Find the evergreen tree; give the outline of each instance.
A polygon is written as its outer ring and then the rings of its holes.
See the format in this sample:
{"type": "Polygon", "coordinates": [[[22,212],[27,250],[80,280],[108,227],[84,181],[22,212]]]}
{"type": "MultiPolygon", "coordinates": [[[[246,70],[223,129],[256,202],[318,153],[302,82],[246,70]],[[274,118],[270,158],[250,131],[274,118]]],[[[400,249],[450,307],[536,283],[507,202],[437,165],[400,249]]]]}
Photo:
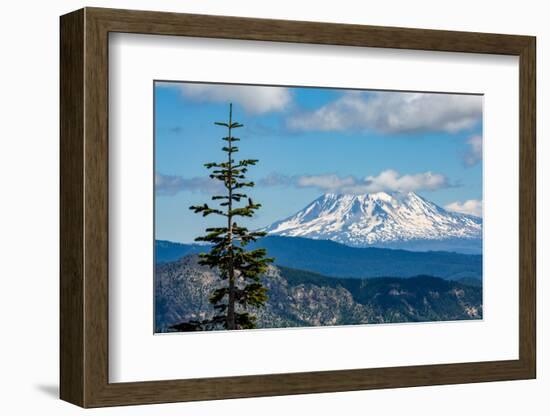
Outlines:
{"type": "Polygon", "coordinates": [[[239,149],[233,144],[241,139],[233,136],[233,130],[244,126],[232,120],[232,104],[229,104],[229,122],[215,122],[216,125],[223,127],[227,130],[227,135],[221,139],[226,142],[221,150],[227,154],[227,161],[216,163],[205,163],[205,167],[210,170],[210,178],[221,181],[225,189],[224,195],[214,195],[211,199],[218,202],[218,207],[211,207],[207,204],[189,207],[196,213],[200,213],[203,217],[214,215],[224,218],[224,226],[205,229],[207,234],[194,240],[213,244],[209,252],[200,254],[200,264],[218,269],[219,277],[225,283],[213,292],[209,300],[214,306],[216,313],[212,319],[203,321],[194,321],[173,326],[178,330],[243,329],[255,328],[256,317],[248,312],[249,307],[263,307],[267,299],[267,288],[263,286],[260,280],[261,275],[267,271],[268,264],[274,260],[268,257],[265,249],[246,250],[247,244],[264,236],[266,232],[250,231],[236,222],[237,217],[252,217],[261,206],[244,193],[244,188],[254,187],[254,182],[246,180],[246,174],[250,166],[256,165],[257,159],[247,159],[236,162],[232,157],[239,149]],[[241,201],[245,202],[243,206],[238,206],[241,201]]]}

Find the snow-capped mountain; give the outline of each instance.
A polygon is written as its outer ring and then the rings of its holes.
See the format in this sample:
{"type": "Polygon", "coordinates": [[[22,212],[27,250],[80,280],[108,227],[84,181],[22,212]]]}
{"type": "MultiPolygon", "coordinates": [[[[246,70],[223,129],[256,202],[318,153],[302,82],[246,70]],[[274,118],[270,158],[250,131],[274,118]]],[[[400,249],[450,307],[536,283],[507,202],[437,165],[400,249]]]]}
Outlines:
{"type": "Polygon", "coordinates": [[[428,250],[447,250],[467,252],[481,252],[482,218],[448,211],[412,192],[404,193],[391,193],[379,192],[360,195],[338,194],[324,194],[297,213],[290,217],[274,223],[264,229],[268,234],[296,237],[331,240],[351,246],[360,247],[372,246],[398,248],[421,251],[428,250]]]}

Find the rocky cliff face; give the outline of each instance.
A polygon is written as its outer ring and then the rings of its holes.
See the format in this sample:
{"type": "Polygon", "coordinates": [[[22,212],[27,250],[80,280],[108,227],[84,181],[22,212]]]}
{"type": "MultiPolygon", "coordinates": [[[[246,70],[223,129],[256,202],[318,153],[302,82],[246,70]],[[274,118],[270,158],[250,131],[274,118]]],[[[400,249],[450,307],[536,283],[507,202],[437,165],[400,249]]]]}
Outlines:
{"type": "MultiPolygon", "coordinates": [[[[267,286],[269,299],[265,307],[253,312],[257,317],[258,328],[273,328],[403,322],[478,319],[482,317],[481,288],[426,276],[406,279],[390,278],[366,279],[348,279],[332,278],[305,271],[275,267],[270,267],[262,282],[267,286]]],[[[168,332],[171,325],[192,320],[201,320],[211,317],[214,311],[207,299],[219,283],[215,271],[198,264],[198,255],[189,255],[177,261],[158,265],[156,270],[155,287],[155,318],[156,332],[168,332]]]]}

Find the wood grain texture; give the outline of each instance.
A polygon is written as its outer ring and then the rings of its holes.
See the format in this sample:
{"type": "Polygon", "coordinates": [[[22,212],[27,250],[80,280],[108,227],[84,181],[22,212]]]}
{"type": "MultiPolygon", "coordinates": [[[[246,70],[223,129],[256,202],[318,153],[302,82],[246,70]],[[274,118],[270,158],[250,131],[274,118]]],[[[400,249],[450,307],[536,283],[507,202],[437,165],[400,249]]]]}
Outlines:
{"type": "Polygon", "coordinates": [[[520,308],[519,330],[520,338],[520,359],[529,370],[532,378],[536,378],[536,41],[533,37],[528,45],[523,49],[520,55],[520,101],[519,105],[520,125],[519,137],[520,171],[519,191],[520,199],[519,216],[520,256],[519,260],[520,296],[519,302],[520,308]]]}
{"type": "Polygon", "coordinates": [[[536,374],[535,294],[536,197],[535,192],[535,38],[523,36],[287,21],[108,9],[87,8],[61,17],[61,398],[84,407],[90,407],[328,392],[534,378],[536,374]],[[352,370],[127,383],[108,383],[108,36],[108,32],[117,32],[233,39],[459,52],[514,55],[520,57],[520,268],[519,273],[520,297],[519,360],[352,370]]]}
{"type": "Polygon", "coordinates": [[[84,347],[84,317],[83,258],[84,252],[83,203],[84,191],[83,180],[84,160],[83,155],[84,121],[83,106],[84,80],[83,76],[84,62],[84,12],[80,10],[63,18],[60,23],[61,34],[60,39],[60,167],[60,398],[82,406],[84,402],[83,381],[85,370],[82,351],[84,347]]]}
{"type": "Polygon", "coordinates": [[[84,212],[85,253],[84,260],[85,316],[84,329],[86,336],[84,354],[86,369],[84,381],[85,406],[97,401],[108,379],[108,230],[108,113],[108,32],[101,28],[100,22],[85,11],[85,42],[86,48],[84,54],[86,65],[84,69],[85,89],[85,106],[84,151],[85,166],[84,177],[85,194],[84,199],[84,212]]]}
{"type": "Polygon", "coordinates": [[[304,43],[367,47],[373,47],[479,53],[519,55],[522,49],[529,43],[530,37],[495,34],[419,29],[311,22],[203,15],[142,11],[128,11],[112,9],[88,8],[85,10],[102,24],[106,30],[113,32],[136,33],[247,40],[304,43]]]}

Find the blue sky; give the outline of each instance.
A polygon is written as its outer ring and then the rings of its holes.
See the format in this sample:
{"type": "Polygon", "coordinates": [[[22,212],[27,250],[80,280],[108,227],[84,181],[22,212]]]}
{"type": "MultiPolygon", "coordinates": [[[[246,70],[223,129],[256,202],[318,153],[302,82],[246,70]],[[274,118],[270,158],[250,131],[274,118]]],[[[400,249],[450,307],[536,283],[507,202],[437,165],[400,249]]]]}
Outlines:
{"type": "Polygon", "coordinates": [[[222,160],[226,154],[221,151],[226,130],[212,123],[227,120],[229,103],[233,103],[234,119],[245,125],[236,131],[241,140],[236,158],[257,158],[260,162],[249,170],[248,177],[257,184],[247,192],[262,206],[255,218],[245,221],[250,229],[259,228],[291,215],[325,192],[350,193],[413,191],[447,209],[481,216],[482,182],[482,96],[431,94],[333,89],[155,82],[155,180],[156,238],[189,243],[204,231],[204,227],[216,224],[216,219],[204,219],[188,209],[190,205],[208,202],[219,184],[208,179],[208,172],[202,164],[222,160]]]}

